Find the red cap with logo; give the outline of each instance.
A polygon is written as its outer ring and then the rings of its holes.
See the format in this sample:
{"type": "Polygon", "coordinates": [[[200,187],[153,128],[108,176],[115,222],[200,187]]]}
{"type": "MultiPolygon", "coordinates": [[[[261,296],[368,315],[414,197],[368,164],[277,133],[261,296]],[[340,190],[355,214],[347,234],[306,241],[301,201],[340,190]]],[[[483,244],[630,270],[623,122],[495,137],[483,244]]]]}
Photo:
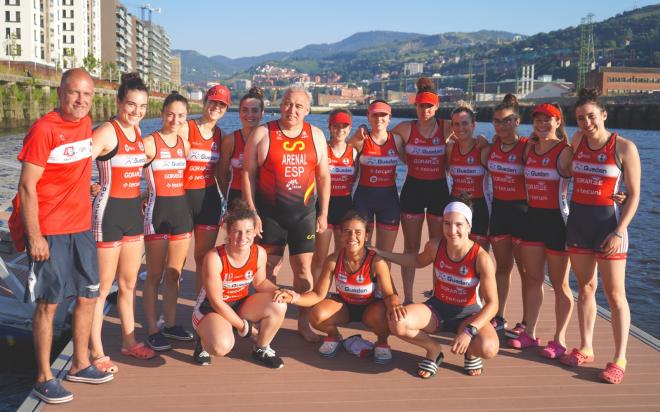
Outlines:
{"type": "Polygon", "coordinates": [[[231,94],[229,90],[226,86],[222,85],[215,85],[208,90],[206,94],[206,100],[213,101],[219,101],[225,103],[228,107],[230,104],[230,98],[231,94]]]}

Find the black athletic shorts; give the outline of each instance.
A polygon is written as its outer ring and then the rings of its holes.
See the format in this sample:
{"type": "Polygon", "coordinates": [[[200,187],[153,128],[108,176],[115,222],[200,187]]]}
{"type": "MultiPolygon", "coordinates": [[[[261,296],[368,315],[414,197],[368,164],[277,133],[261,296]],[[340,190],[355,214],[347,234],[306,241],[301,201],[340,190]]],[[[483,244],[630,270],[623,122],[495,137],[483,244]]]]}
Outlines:
{"type": "MultiPolygon", "coordinates": [[[[342,220],[348,211],[353,209],[353,202],[351,196],[330,196],[327,224],[329,229],[337,229],[340,227],[342,220]]],[[[318,202],[317,204],[317,212],[318,210],[318,202]]]]}
{"type": "Polygon", "coordinates": [[[111,247],[120,246],[122,241],[142,241],[144,232],[144,220],[142,210],[142,200],[140,197],[132,198],[118,198],[108,197],[105,202],[98,195],[94,202],[93,211],[93,234],[98,247],[111,247]]]}
{"type": "Polygon", "coordinates": [[[614,206],[604,206],[584,205],[572,202],[570,203],[570,212],[567,223],[566,236],[566,242],[567,248],[570,253],[591,253],[596,254],[600,258],[612,260],[625,259],[627,255],[628,247],[628,236],[627,231],[624,232],[620,248],[613,254],[608,256],[600,255],[601,251],[600,246],[605,239],[615,230],[618,223],[618,218],[616,210],[614,206]]]}
{"type": "Polygon", "coordinates": [[[193,222],[186,196],[157,196],[149,201],[145,213],[145,240],[167,239],[176,240],[191,237],[193,226],[193,222]]]}
{"type": "MultiPolygon", "coordinates": [[[[45,236],[49,249],[49,259],[37,262],[29,258],[29,273],[24,298],[26,302],[38,300],[42,300],[48,303],[61,303],[65,298],[73,296],[88,298],[95,298],[99,296],[99,282],[97,252],[94,239],[91,231],[80,232],[80,233],[45,236]]],[[[27,250],[30,251],[30,244],[26,241],[27,250]]]]}
{"type": "Polygon", "coordinates": [[[490,219],[488,205],[485,197],[472,199],[472,204],[473,212],[471,234],[476,238],[487,240],[489,232],[489,223],[490,219]]]}
{"type": "Polygon", "coordinates": [[[561,253],[565,253],[566,237],[566,225],[560,209],[546,209],[529,207],[526,216],[525,233],[523,237],[523,244],[533,246],[544,246],[546,250],[561,253]]]}
{"type": "Polygon", "coordinates": [[[446,179],[432,180],[426,180],[418,179],[407,175],[400,196],[401,210],[401,214],[422,215],[426,212],[435,216],[442,217],[444,209],[449,200],[449,189],[446,179]]]}
{"type": "Polygon", "coordinates": [[[347,309],[349,313],[349,322],[362,322],[364,313],[368,307],[372,304],[377,302],[382,299],[377,299],[373,301],[366,304],[352,304],[345,301],[336,293],[332,293],[330,298],[344,305],[347,309]]]}
{"type": "Polygon", "coordinates": [[[504,200],[493,199],[492,212],[490,219],[490,237],[491,241],[497,241],[507,236],[519,241],[523,238],[525,231],[527,204],[525,200],[504,201],[504,200]]]}
{"type": "Polygon", "coordinates": [[[195,228],[200,227],[205,227],[213,231],[218,229],[223,209],[223,202],[219,191],[215,185],[200,189],[186,189],[186,195],[189,208],[195,228]]]}
{"type": "Polygon", "coordinates": [[[386,187],[372,187],[358,186],[354,194],[353,202],[355,210],[366,219],[369,224],[373,223],[375,217],[376,223],[392,230],[398,230],[401,211],[398,194],[396,186],[386,187]]]}
{"type": "Polygon", "coordinates": [[[284,246],[288,245],[290,255],[294,255],[314,252],[317,214],[315,204],[310,202],[311,206],[307,206],[300,208],[290,208],[286,210],[272,206],[262,201],[257,198],[257,210],[262,223],[262,237],[259,243],[266,248],[268,254],[282,254],[284,246]],[[275,248],[269,248],[269,246],[282,246],[275,248]]]}
{"type": "Polygon", "coordinates": [[[482,308],[477,305],[472,305],[464,307],[446,304],[441,301],[434,296],[429,299],[424,303],[431,311],[434,315],[438,323],[436,331],[458,333],[458,328],[465,319],[479,312],[482,308]]]}

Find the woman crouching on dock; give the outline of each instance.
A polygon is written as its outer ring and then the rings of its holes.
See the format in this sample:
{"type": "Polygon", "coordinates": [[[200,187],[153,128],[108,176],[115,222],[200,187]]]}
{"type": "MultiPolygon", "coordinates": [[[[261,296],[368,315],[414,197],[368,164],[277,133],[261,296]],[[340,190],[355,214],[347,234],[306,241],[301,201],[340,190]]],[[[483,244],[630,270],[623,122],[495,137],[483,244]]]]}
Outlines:
{"type": "Polygon", "coordinates": [[[315,328],[328,334],[319,349],[321,355],[328,358],[336,355],[343,341],[345,348],[361,357],[370,354],[371,345],[356,335],[344,341],[337,327],[352,322],[360,321],[376,334],[377,340],[374,350],[374,362],[383,364],[389,362],[392,356],[387,340],[389,335],[388,320],[397,321],[404,319],[406,310],[399,302],[399,297],[395,294],[388,266],[374,251],[366,248],[365,243],[367,235],[367,221],[355,211],[349,211],[343,219],[341,225],[341,248],[326,259],[321,276],[316,282],[313,290],[300,295],[290,290],[277,290],[273,296],[274,301],[291,303],[304,307],[313,307],[310,313],[310,323],[315,328]],[[337,295],[326,298],[334,279],[337,295]],[[356,346],[362,346],[363,351],[356,350],[356,346]]]}
{"type": "Polygon", "coordinates": [[[202,269],[203,286],[199,293],[192,317],[192,322],[197,334],[193,356],[195,362],[202,365],[208,365],[211,361],[209,354],[215,356],[224,356],[230,352],[235,343],[233,328],[237,331],[238,336],[245,338],[254,337],[255,343],[252,358],[269,367],[279,369],[285,365],[269,345],[283,322],[286,310],[286,304],[273,302],[272,296],[278,287],[266,279],[266,251],[260,246],[254,245],[256,215],[243,201],[236,201],[223,220],[227,234],[228,243],[212,249],[205,256],[202,269]],[[250,284],[254,285],[256,293],[249,294],[250,284]],[[253,325],[259,322],[259,330],[253,325]]]}
{"type": "Polygon", "coordinates": [[[420,254],[410,253],[402,254],[377,251],[386,259],[403,266],[425,267],[433,263],[434,282],[433,297],[422,304],[405,305],[406,317],[400,320],[392,319],[389,326],[392,333],[406,341],[427,350],[425,359],[419,363],[417,374],[420,378],[427,379],[435,375],[444,358],[440,343],[428,335],[437,331],[457,334],[450,349],[453,353],[464,356],[464,368],[467,374],[472,376],[481,375],[483,368],[482,358],[491,359],[497,354],[499,347],[498,337],[490,321],[497,311],[498,305],[494,265],[487,252],[469,237],[472,221],[472,210],[465,200],[451,202],[445,207],[443,217],[443,237],[431,239],[420,254]]]}

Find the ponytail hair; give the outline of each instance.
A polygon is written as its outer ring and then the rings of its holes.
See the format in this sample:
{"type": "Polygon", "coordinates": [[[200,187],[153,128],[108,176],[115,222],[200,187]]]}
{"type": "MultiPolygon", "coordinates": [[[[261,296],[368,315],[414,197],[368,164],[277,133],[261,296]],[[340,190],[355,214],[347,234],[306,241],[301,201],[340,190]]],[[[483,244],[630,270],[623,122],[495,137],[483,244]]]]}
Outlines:
{"type": "Polygon", "coordinates": [[[574,110],[584,105],[588,104],[592,104],[600,108],[601,111],[604,112],[606,111],[604,106],[599,100],[599,92],[595,89],[589,89],[583,88],[578,91],[578,98],[574,106],[574,110]]]}
{"type": "Polygon", "coordinates": [[[129,73],[126,73],[121,76],[121,81],[119,86],[117,90],[117,97],[120,102],[123,102],[129,90],[130,91],[136,90],[139,91],[143,91],[148,94],[149,90],[140,76],[138,72],[133,72],[129,73]]]}
{"type": "Polygon", "coordinates": [[[494,111],[496,112],[509,109],[513,111],[516,116],[520,117],[518,100],[514,94],[508,93],[503,99],[501,103],[496,106],[494,111]]]}
{"type": "Polygon", "coordinates": [[[170,106],[172,103],[176,102],[180,102],[184,104],[187,111],[189,108],[189,104],[187,99],[176,91],[172,91],[165,99],[163,105],[162,111],[164,112],[166,108],[170,106]]]}
{"type": "Polygon", "coordinates": [[[250,98],[257,99],[260,103],[261,110],[263,111],[265,107],[264,100],[264,90],[261,88],[256,86],[249,89],[248,93],[243,96],[240,100],[239,104],[239,108],[245,100],[250,99],[250,98]]]}
{"type": "Polygon", "coordinates": [[[473,123],[476,122],[476,115],[474,111],[473,106],[468,102],[463,100],[459,100],[457,103],[456,107],[451,111],[451,116],[452,118],[455,114],[466,113],[469,115],[473,123]]]}

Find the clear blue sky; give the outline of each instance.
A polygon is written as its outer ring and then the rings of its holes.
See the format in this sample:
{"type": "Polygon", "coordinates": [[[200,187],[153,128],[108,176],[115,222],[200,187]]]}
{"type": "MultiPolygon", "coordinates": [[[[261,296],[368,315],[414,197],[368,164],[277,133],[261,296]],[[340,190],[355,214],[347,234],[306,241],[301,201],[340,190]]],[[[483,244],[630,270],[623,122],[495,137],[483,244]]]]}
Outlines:
{"type": "MultiPolygon", "coordinates": [[[[357,32],[379,30],[434,34],[452,31],[502,30],[529,35],[578,25],[581,18],[591,12],[595,14],[594,21],[600,21],[631,9],[657,3],[649,0],[562,0],[540,1],[502,0],[498,1],[478,0],[428,0],[368,1],[355,0],[313,1],[215,0],[150,0],[152,7],[162,9],[161,14],[153,14],[153,21],[165,27],[172,40],[172,49],[192,49],[208,56],[219,54],[234,58],[258,55],[275,51],[289,51],[314,43],[331,43],[339,41],[357,32]]],[[[139,16],[141,2],[121,1],[128,7],[130,12],[139,16]]]]}

